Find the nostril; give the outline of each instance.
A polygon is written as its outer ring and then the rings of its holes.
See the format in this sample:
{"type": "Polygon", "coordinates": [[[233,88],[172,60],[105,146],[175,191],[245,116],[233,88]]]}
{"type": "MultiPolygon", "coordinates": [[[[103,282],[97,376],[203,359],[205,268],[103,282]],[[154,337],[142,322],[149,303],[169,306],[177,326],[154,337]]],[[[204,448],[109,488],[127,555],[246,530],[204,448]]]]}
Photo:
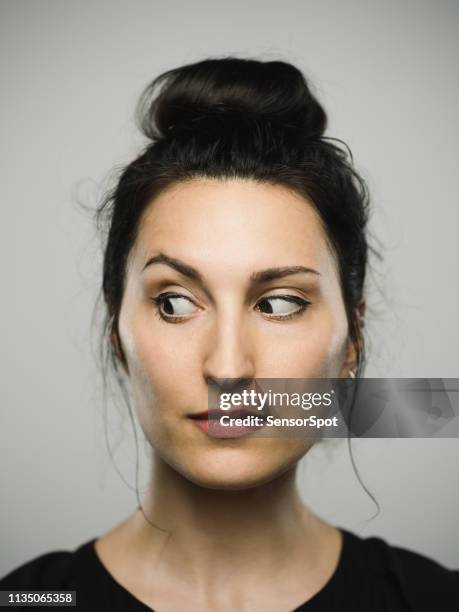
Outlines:
{"type": "Polygon", "coordinates": [[[249,388],[253,385],[255,379],[246,377],[232,378],[227,377],[223,378],[209,377],[207,380],[209,387],[220,392],[226,392],[237,393],[249,388]]]}

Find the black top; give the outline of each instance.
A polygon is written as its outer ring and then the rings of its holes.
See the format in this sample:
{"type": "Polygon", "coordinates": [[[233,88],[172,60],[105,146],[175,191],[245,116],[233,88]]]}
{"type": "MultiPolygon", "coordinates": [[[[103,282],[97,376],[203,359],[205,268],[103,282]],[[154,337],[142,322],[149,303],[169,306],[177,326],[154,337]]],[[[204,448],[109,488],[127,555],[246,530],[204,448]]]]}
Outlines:
{"type": "MultiPolygon", "coordinates": [[[[457,612],[459,608],[459,570],[450,570],[428,558],[408,550],[388,545],[384,540],[375,537],[363,538],[343,529],[343,545],[338,565],[333,575],[322,589],[308,601],[296,608],[293,612],[397,612],[402,611],[457,612]]],[[[94,537],[73,551],[55,551],[37,557],[17,568],[0,580],[0,590],[76,590],[76,610],[104,612],[144,612],[152,610],[137,599],[114,579],[102,563],[94,549],[94,537]]]]}

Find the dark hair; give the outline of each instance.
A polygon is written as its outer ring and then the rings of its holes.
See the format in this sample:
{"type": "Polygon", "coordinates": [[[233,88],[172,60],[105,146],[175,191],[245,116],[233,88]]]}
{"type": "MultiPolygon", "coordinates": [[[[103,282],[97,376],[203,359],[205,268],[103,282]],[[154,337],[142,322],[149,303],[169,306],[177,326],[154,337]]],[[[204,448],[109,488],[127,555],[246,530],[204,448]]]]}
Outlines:
{"type": "Polygon", "coordinates": [[[365,229],[368,217],[368,192],[364,182],[354,169],[350,150],[345,151],[333,142],[343,142],[323,136],[328,121],[325,111],[312,93],[304,75],[291,63],[227,57],[205,60],[166,71],[153,80],[140,97],[137,110],[138,124],[149,142],[142,154],[124,168],[117,184],[97,211],[97,222],[103,217],[109,227],[103,263],[103,295],[107,309],[103,337],[109,360],[116,369],[124,358],[118,332],[118,318],[123,294],[125,271],[128,255],[135,241],[142,215],[155,196],[172,184],[198,177],[217,179],[237,177],[284,186],[300,194],[312,203],[319,215],[338,263],[342,293],[351,337],[355,344],[358,357],[357,376],[361,373],[364,363],[364,346],[357,306],[362,302],[368,251],[365,229]]]}
{"type": "MultiPolygon", "coordinates": [[[[136,444],[136,486],[137,500],[146,520],[155,527],[143,510],[138,493],[138,445],[135,424],[119,365],[126,364],[118,332],[118,319],[123,295],[127,258],[134,244],[143,213],[157,195],[173,184],[196,178],[219,179],[242,178],[286,187],[306,198],[315,207],[338,265],[341,288],[351,337],[357,352],[356,378],[360,377],[365,364],[364,341],[358,307],[363,299],[368,250],[367,235],[369,200],[366,184],[354,168],[351,151],[343,141],[324,136],[327,123],[326,113],[312,92],[306,79],[297,67],[283,61],[265,61],[227,57],[205,60],[166,71],[153,80],[141,95],[137,109],[137,119],[140,128],[149,141],[142,154],[123,169],[117,183],[96,212],[97,224],[103,223],[107,236],[104,253],[102,290],[106,308],[100,347],[104,370],[110,362],[128,407],[136,444]]],[[[377,502],[362,480],[355,465],[349,436],[348,442],[352,464],[358,480],[379,509],[377,502]]]]}

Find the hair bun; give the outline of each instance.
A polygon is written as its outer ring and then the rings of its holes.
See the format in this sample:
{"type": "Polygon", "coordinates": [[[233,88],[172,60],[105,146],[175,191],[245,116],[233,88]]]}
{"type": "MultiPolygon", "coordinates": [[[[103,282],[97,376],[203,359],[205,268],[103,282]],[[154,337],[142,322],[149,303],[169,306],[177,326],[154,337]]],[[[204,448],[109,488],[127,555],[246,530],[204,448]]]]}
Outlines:
{"type": "Polygon", "coordinates": [[[264,62],[256,60],[228,57],[220,59],[209,59],[170,70],[158,76],[145,90],[140,99],[138,109],[140,129],[151,140],[166,138],[174,133],[194,131],[199,126],[217,121],[220,125],[234,126],[236,121],[256,120],[258,124],[266,122],[272,128],[277,125],[280,129],[294,133],[297,139],[319,139],[325,131],[327,120],[325,112],[310,90],[303,74],[294,65],[281,61],[264,62]],[[160,91],[156,93],[159,85],[160,91]]]}

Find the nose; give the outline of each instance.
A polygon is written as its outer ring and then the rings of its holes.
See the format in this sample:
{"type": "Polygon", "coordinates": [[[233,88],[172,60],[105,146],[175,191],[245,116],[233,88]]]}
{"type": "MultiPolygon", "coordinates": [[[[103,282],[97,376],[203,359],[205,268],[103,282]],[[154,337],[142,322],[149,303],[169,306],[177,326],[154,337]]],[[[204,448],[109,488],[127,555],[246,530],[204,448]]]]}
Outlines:
{"type": "Polygon", "coordinates": [[[204,360],[203,373],[207,384],[217,387],[220,391],[235,392],[236,388],[244,386],[255,377],[254,348],[248,328],[240,318],[231,315],[225,317],[223,315],[216,320],[215,325],[209,332],[208,350],[204,360]]]}

